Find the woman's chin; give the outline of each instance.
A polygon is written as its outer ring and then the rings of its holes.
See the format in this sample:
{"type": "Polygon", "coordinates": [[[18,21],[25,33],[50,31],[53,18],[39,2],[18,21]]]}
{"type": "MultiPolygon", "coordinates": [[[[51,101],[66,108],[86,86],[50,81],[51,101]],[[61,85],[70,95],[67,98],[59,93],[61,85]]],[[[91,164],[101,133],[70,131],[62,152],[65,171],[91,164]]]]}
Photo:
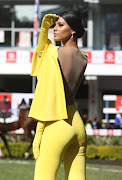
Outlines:
{"type": "Polygon", "coordinates": [[[54,40],[57,41],[62,41],[58,38],[54,37],[54,40]]]}

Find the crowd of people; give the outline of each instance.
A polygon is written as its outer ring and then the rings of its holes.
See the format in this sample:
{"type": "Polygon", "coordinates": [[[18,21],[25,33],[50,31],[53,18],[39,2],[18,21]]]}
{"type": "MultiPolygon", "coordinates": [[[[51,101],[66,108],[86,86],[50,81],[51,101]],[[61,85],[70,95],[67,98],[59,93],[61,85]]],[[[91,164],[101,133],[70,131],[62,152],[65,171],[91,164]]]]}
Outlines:
{"type": "Polygon", "coordinates": [[[89,121],[88,116],[87,114],[83,114],[82,117],[84,124],[86,129],[122,129],[122,111],[121,111],[115,115],[115,119],[114,123],[110,123],[109,121],[105,123],[102,123],[102,120],[101,122],[95,113],[94,114],[93,112],[92,117],[89,121]]]}
{"type": "Polygon", "coordinates": [[[87,129],[101,129],[102,127],[102,125],[100,121],[97,117],[95,113],[91,115],[93,116],[92,117],[90,121],[88,118],[88,115],[87,114],[83,114],[82,117],[83,122],[84,122],[86,130],[87,129]]]}

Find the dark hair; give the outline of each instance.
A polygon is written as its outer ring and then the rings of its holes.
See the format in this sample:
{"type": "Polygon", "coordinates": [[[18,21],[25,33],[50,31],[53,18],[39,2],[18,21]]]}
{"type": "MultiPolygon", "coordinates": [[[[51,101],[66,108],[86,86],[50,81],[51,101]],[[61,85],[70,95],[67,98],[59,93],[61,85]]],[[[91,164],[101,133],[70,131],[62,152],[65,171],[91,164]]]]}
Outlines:
{"type": "Polygon", "coordinates": [[[63,11],[65,12],[61,12],[57,15],[63,18],[71,28],[72,30],[76,31],[75,37],[78,38],[80,38],[84,35],[85,31],[82,25],[81,18],[72,11],[63,11]]]}

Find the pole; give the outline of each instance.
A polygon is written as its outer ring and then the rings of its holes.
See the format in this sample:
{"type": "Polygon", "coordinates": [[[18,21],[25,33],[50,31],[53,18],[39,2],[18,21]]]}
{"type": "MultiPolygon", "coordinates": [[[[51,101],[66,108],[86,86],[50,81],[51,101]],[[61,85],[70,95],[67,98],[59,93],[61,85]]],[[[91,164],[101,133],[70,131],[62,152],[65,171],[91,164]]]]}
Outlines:
{"type": "MultiPolygon", "coordinates": [[[[33,51],[35,49],[37,45],[38,35],[38,16],[39,4],[39,0],[35,0],[34,9],[34,22],[33,26],[34,30],[33,35],[33,51]]],[[[36,78],[34,77],[32,77],[32,93],[36,92],[35,91],[36,82],[36,78]]]]}
{"type": "Polygon", "coordinates": [[[14,32],[15,25],[15,21],[16,20],[12,19],[11,24],[11,46],[14,47],[15,45],[15,30],[14,32]]]}
{"type": "Polygon", "coordinates": [[[12,9],[12,13],[11,26],[11,46],[14,47],[15,45],[15,12],[13,8],[12,9]]]}
{"type": "Polygon", "coordinates": [[[34,28],[33,41],[33,48],[35,49],[37,45],[38,35],[38,16],[39,4],[39,0],[35,0],[34,11],[34,28]]]}
{"type": "Polygon", "coordinates": [[[88,36],[87,43],[89,48],[92,49],[93,47],[93,11],[92,13],[93,9],[92,11],[92,6],[93,5],[89,4],[88,18],[88,23],[87,21],[88,25],[87,23],[88,31],[88,36]]]}

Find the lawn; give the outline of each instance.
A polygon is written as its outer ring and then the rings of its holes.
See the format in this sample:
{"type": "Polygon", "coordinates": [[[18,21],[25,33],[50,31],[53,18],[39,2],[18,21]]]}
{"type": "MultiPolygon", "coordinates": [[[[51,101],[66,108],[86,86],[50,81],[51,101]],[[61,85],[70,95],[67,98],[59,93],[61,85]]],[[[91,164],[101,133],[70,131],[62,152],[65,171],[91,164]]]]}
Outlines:
{"type": "MultiPolygon", "coordinates": [[[[34,171],[35,161],[33,160],[15,160],[5,159],[1,159],[0,162],[0,180],[14,180],[12,179],[21,180],[33,180],[33,175],[34,171]]],[[[122,168],[121,166],[105,165],[91,164],[87,164],[87,170],[86,174],[87,176],[86,180],[120,180],[122,176],[122,168]]],[[[64,180],[64,174],[63,165],[62,165],[59,172],[57,180],[64,180]]]]}

